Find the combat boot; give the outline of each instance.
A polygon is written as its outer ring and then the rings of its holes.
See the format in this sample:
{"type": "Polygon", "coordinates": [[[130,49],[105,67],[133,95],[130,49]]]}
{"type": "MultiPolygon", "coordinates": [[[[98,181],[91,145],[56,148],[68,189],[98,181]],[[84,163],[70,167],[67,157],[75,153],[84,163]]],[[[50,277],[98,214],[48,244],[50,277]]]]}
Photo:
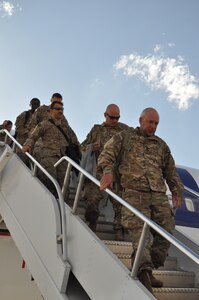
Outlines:
{"type": "Polygon", "coordinates": [[[97,223],[95,222],[90,222],[89,224],[89,228],[94,232],[96,232],[97,223]]]}
{"type": "Polygon", "coordinates": [[[154,287],[159,288],[163,286],[163,282],[160,280],[156,279],[152,273],[152,271],[149,271],[149,274],[151,282],[151,286],[154,287]]]}
{"type": "Polygon", "coordinates": [[[124,239],[123,233],[122,229],[119,229],[115,230],[115,240],[118,241],[123,241],[124,239]]]}
{"type": "Polygon", "coordinates": [[[151,282],[150,270],[144,269],[146,270],[142,270],[140,274],[139,273],[138,278],[140,281],[151,293],[151,294],[155,295],[153,293],[151,282]]]}

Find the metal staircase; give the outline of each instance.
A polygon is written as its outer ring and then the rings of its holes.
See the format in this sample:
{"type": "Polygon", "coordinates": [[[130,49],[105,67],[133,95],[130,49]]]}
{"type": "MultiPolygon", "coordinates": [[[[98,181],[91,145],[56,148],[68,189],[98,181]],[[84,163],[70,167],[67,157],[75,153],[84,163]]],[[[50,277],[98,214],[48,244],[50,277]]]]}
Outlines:
{"type": "MultiPolygon", "coordinates": [[[[163,288],[153,288],[153,292],[158,300],[199,300],[199,285],[195,276],[195,272],[183,270],[180,266],[177,257],[168,256],[165,263],[164,267],[160,267],[158,270],[154,270],[153,273],[155,277],[163,282],[163,288]]],[[[101,213],[98,221],[96,234],[103,242],[112,253],[131,271],[131,263],[132,243],[131,243],[128,235],[124,233],[124,241],[115,241],[114,238],[113,223],[111,217],[113,220],[113,214],[112,205],[109,200],[106,205],[101,208],[101,213]],[[108,209],[108,222],[106,213],[108,209]]],[[[84,206],[84,202],[81,200],[77,211],[82,220],[84,220],[84,214],[85,210],[84,206]]],[[[68,204],[72,206],[75,195],[75,191],[71,189],[70,196],[68,200],[68,204]]]]}
{"type": "MultiPolygon", "coordinates": [[[[165,262],[165,266],[153,272],[154,276],[164,282],[162,288],[154,288],[153,290],[155,295],[158,300],[185,300],[189,299],[194,300],[199,299],[199,288],[196,287],[195,276],[195,272],[186,271],[182,270],[178,264],[177,257],[171,257],[169,256],[165,262]]],[[[131,267],[131,261],[132,243],[128,242],[104,241],[105,245],[123,262],[128,269],[132,268],[131,267]]]]}
{"type": "MultiPolygon", "coordinates": [[[[9,137],[13,139],[13,150],[4,143],[0,143],[0,212],[19,250],[35,280],[45,300],[67,299],[74,300],[107,300],[112,299],[117,300],[148,299],[155,299],[150,293],[136,278],[139,256],[142,252],[142,240],[138,249],[138,255],[132,270],[130,272],[130,261],[131,245],[127,234],[124,242],[117,242],[113,241],[114,234],[112,228],[110,207],[104,208],[97,227],[98,233],[94,233],[89,229],[83,218],[84,209],[81,205],[81,193],[84,177],[86,176],[98,185],[99,182],[67,157],[62,158],[56,165],[65,159],[69,162],[62,191],[55,180],[28,154],[33,166],[32,170],[27,168],[13,151],[16,147],[22,147],[6,132],[9,137]],[[75,194],[69,196],[75,200],[68,199],[66,204],[63,200],[66,196],[68,189],[72,165],[79,169],[80,175],[75,194]],[[51,194],[36,177],[36,168],[43,171],[52,181],[57,189],[58,200],[51,194]]],[[[155,272],[156,276],[164,279],[164,287],[160,289],[153,289],[157,299],[179,299],[183,300],[185,295],[192,299],[198,299],[199,293],[193,278],[193,272],[182,272],[174,258],[168,258],[166,266],[169,270],[159,270],[155,272]],[[179,288],[174,278],[174,274],[181,278],[181,284],[179,288]]],[[[189,265],[194,267],[198,279],[199,273],[198,267],[199,261],[199,255],[184,244],[167,233],[120,198],[114,195],[111,191],[107,190],[109,194],[139,216],[144,221],[143,239],[147,225],[151,227],[170,241],[183,255],[183,261],[190,261],[189,265]]]]}

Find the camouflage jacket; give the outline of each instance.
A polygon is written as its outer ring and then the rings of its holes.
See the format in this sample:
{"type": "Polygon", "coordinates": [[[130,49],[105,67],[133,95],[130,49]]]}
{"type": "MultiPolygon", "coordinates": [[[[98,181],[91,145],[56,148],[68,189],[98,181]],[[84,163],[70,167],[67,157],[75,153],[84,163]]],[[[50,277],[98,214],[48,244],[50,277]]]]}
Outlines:
{"type": "MultiPolygon", "coordinates": [[[[65,155],[68,144],[67,140],[57,127],[48,120],[52,119],[50,118],[39,123],[32,132],[29,137],[26,141],[24,145],[29,145],[32,149],[34,145],[39,138],[41,138],[40,149],[41,156],[53,156],[55,155],[61,157],[65,155]]],[[[75,134],[73,130],[68,126],[61,124],[63,130],[68,137],[72,142],[74,144],[79,146],[79,143],[75,134]]],[[[53,120],[56,125],[60,125],[60,123],[53,119],[53,120]]]]}
{"type": "MultiPolygon", "coordinates": [[[[3,141],[4,143],[6,135],[3,131],[1,132],[0,133],[0,141],[3,141]]],[[[7,138],[7,144],[10,145],[12,144],[12,140],[8,137],[7,138]]],[[[4,129],[3,125],[0,125],[0,130],[3,130],[4,129]]]]}
{"type": "Polygon", "coordinates": [[[16,129],[15,130],[16,133],[15,136],[17,140],[22,146],[24,142],[25,142],[28,137],[29,132],[28,128],[31,118],[33,114],[30,110],[22,112],[16,119],[15,124],[16,129]]]}
{"type": "MultiPolygon", "coordinates": [[[[4,132],[0,132],[0,141],[4,141],[5,139],[5,133],[4,132]]],[[[1,128],[0,128],[1,131],[3,129],[1,128]]]]}
{"type": "Polygon", "coordinates": [[[117,126],[110,126],[105,123],[103,123],[100,125],[97,124],[93,126],[93,127],[89,133],[88,134],[86,138],[82,143],[81,145],[81,149],[84,153],[87,149],[88,145],[98,142],[100,145],[100,147],[96,154],[96,157],[98,157],[101,152],[102,151],[105,144],[112,136],[124,130],[129,128],[127,125],[119,122],[115,125],[117,126]]]}
{"type": "MultiPolygon", "coordinates": [[[[5,139],[5,135],[2,131],[0,134],[0,141],[4,141],[5,139]]],[[[3,125],[0,125],[0,130],[2,130],[3,129],[3,125]]]]}
{"type": "Polygon", "coordinates": [[[165,180],[168,185],[173,195],[181,196],[183,187],[182,183],[175,167],[175,163],[168,146],[162,139],[156,136],[148,137],[143,136],[140,131],[140,127],[135,129],[130,129],[117,134],[107,142],[102,152],[99,156],[97,170],[101,173],[113,173],[115,164],[119,158],[118,169],[120,176],[120,182],[123,189],[132,189],[140,191],[147,191],[166,192],[165,180]]]}
{"type": "MultiPolygon", "coordinates": [[[[29,132],[32,132],[36,126],[36,125],[45,120],[48,120],[50,117],[50,104],[49,106],[45,105],[41,105],[43,106],[38,107],[33,114],[30,121],[28,125],[28,128],[29,132]]],[[[69,126],[69,124],[65,117],[66,116],[63,116],[62,123],[64,125],[69,126]]]]}

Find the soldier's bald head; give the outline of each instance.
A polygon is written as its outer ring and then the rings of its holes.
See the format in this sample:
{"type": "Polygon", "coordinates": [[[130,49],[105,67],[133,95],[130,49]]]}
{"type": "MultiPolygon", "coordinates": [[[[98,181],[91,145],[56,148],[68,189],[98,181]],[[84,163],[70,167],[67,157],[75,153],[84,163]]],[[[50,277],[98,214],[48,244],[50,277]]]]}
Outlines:
{"type": "Polygon", "coordinates": [[[143,117],[150,113],[158,114],[157,115],[159,118],[159,115],[156,109],[155,109],[151,107],[147,107],[149,108],[145,108],[141,113],[140,117],[143,117]]]}
{"type": "Polygon", "coordinates": [[[142,112],[139,119],[140,125],[140,127],[143,132],[146,136],[152,136],[154,135],[156,130],[159,123],[159,115],[157,111],[153,108],[149,107],[147,108],[145,108],[142,112]]]}
{"type": "Polygon", "coordinates": [[[109,112],[114,110],[115,111],[119,113],[120,113],[120,109],[119,109],[118,105],[114,104],[109,104],[106,108],[106,112],[109,112]]]}
{"type": "Polygon", "coordinates": [[[104,115],[106,119],[105,123],[110,126],[116,126],[116,124],[117,124],[120,117],[120,111],[119,107],[115,104],[109,104],[107,107],[105,112],[104,115]]]}

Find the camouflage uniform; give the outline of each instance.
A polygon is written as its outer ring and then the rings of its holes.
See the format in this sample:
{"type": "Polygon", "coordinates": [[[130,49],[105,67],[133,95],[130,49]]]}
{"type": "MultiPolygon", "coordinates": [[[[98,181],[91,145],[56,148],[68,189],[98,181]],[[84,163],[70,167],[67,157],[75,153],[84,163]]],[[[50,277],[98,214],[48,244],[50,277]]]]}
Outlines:
{"type": "MultiPolygon", "coordinates": [[[[5,140],[6,134],[3,132],[1,132],[0,135],[0,141],[4,142],[5,140]]],[[[8,136],[7,138],[7,144],[11,146],[12,145],[12,141],[8,136]]],[[[1,126],[0,124],[0,130],[1,130],[5,129],[2,124],[1,126]]]]}
{"type": "MultiPolygon", "coordinates": [[[[111,137],[117,133],[122,131],[128,128],[127,125],[119,122],[114,126],[107,125],[105,122],[100,125],[94,125],[84,142],[81,144],[81,148],[84,153],[87,149],[87,146],[94,143],[99,142],[100,146],[99,150],[95,151],[96,156],[96,160],[98,159],[99,155],[103,149],[104,145],[111,137]]],[[[102,192],[100,192],[99,187],[92,182],[86,179],[84,190],[84,194],[83,195],[86,201],[86,208],[85,217],[87,221],[92,223],[96,221],[99,216],[99,204],[101,200],[103,200],[106,194],[102,192]]],[[[117,230],[121,229],[121,205],[117,202],[111,199],[113,206],[115,214],[114,223],[114,229],[117,230]]],[[[96,175],[97,179],[100,179],[99,174],[96,175]]]]}
{"type": "MultiPolygon", "coordinates": [[[[37,125],[38,124],[41,122],[50,118],[50,104],[49,106],[45,105],[41,105],[43,106],[38,107],[35,112],[34,112],[30,121],[28,124],[28,131],[31,133],[37,125]]],[[[33,155],[36,159],[40,159],[40,150],[42,142],[40,138],[35,144],[34,147],[34,149],[32,149],[32,153],[33,155]]],[[[65,117],[63,116],[61,123],[61,126],[65,126],[70,127],[65,117]]],[[[72,143],[76,144],[78,143],[75,133],[72,138],[72,143]]],[[[72,130],[71,127],[70,129],[72,130]]]]}
{"type": "MultiPolygon", "coordinates": [[[[121,185],[123,189],[122,197],[130,204],[139,210],[169,232],[172,233],[174,228],[174,218],[166,196],[166,190],[165,179],[173,195],[181,196],[183,187],[182,183],[176,171],[175,164],[169,148],[165,142],[157,136],[145,137],[142,135],[140,129],[136,128],[118,134],[108,141],[99,157],[97,169],[104,173],[112,173],[115,161],[120,157],[119,165],[118,169],[120,176],[121,185]]],[[[170,243],[157,233],[151,230],[153,237],[153,241],[151,246],[150,239],[150,233],[149,233],[139,270],[139,272],[145,269],[157,268],[164,264],[168,251],[170,243]]],[[[127,228],[132,238],[134,250],[132,256],[132,263],[133,263],[143,226],[143,222],[127,209],[122,207],[122,225],[127,228]]]]}
{"type": "MultiPolygon", "coordinates": [[[[3,141],[4,143],[5,137],[5,133],[1,132],[0,135],[0,141],[3,141]]],[[[1,127],[0,129],[1,131],[1,127]]]]}
{"type": "MultiPolygon", "coordinates": [[[[26,141],[24,145],[29,145],[32,149],[39,138],[41,141],[38,148],[40,154],[38,158],[38,162],[57,180],[61,187],[62,186],[65,173],[67,165],[67,161],[63,161],[56,169],[54,165],[61,157],[65,155],[68,143],[63,135],[57,127],[50,122],[51,117],[49,119],[41,122],[37,125],[26,141]]],[[[62,124],[61,119],[60,121],[53,119],[53,120],[56,125],[61,125],[63,130],[72,142],[79,147],[79,143],[75,134],[71,128],[66,124],[68,123],[62,124]]],[[[54,186],[49,181],[43,173],[39,172],[38,176],[40,179],[47,187],[52,193],[55,193],[54,186]]]]}
{"type": "MultiPolygon", "coordinates": [[[[1,132],[0,135],[0,141],[4,141],[5,139],[5,133],[1,132]]],[[[3,130],[4,129],[2,124],[1,126],[0,124],[0,130],[3,130]]]]}
{"type": "MultiPolygon", "coordinates": [[[[16,132],[15,136],[17,141],[22,145],[23,145],[28,137],[29,133],[28,127],[32,116],[33,114],[30,110],[22,112],[16,119],[15,124],[16,129],[15,132],[16,132]]],[[[28,165],[28,158],[17,146],[16,152],[23,162],[28,165]]]]}

